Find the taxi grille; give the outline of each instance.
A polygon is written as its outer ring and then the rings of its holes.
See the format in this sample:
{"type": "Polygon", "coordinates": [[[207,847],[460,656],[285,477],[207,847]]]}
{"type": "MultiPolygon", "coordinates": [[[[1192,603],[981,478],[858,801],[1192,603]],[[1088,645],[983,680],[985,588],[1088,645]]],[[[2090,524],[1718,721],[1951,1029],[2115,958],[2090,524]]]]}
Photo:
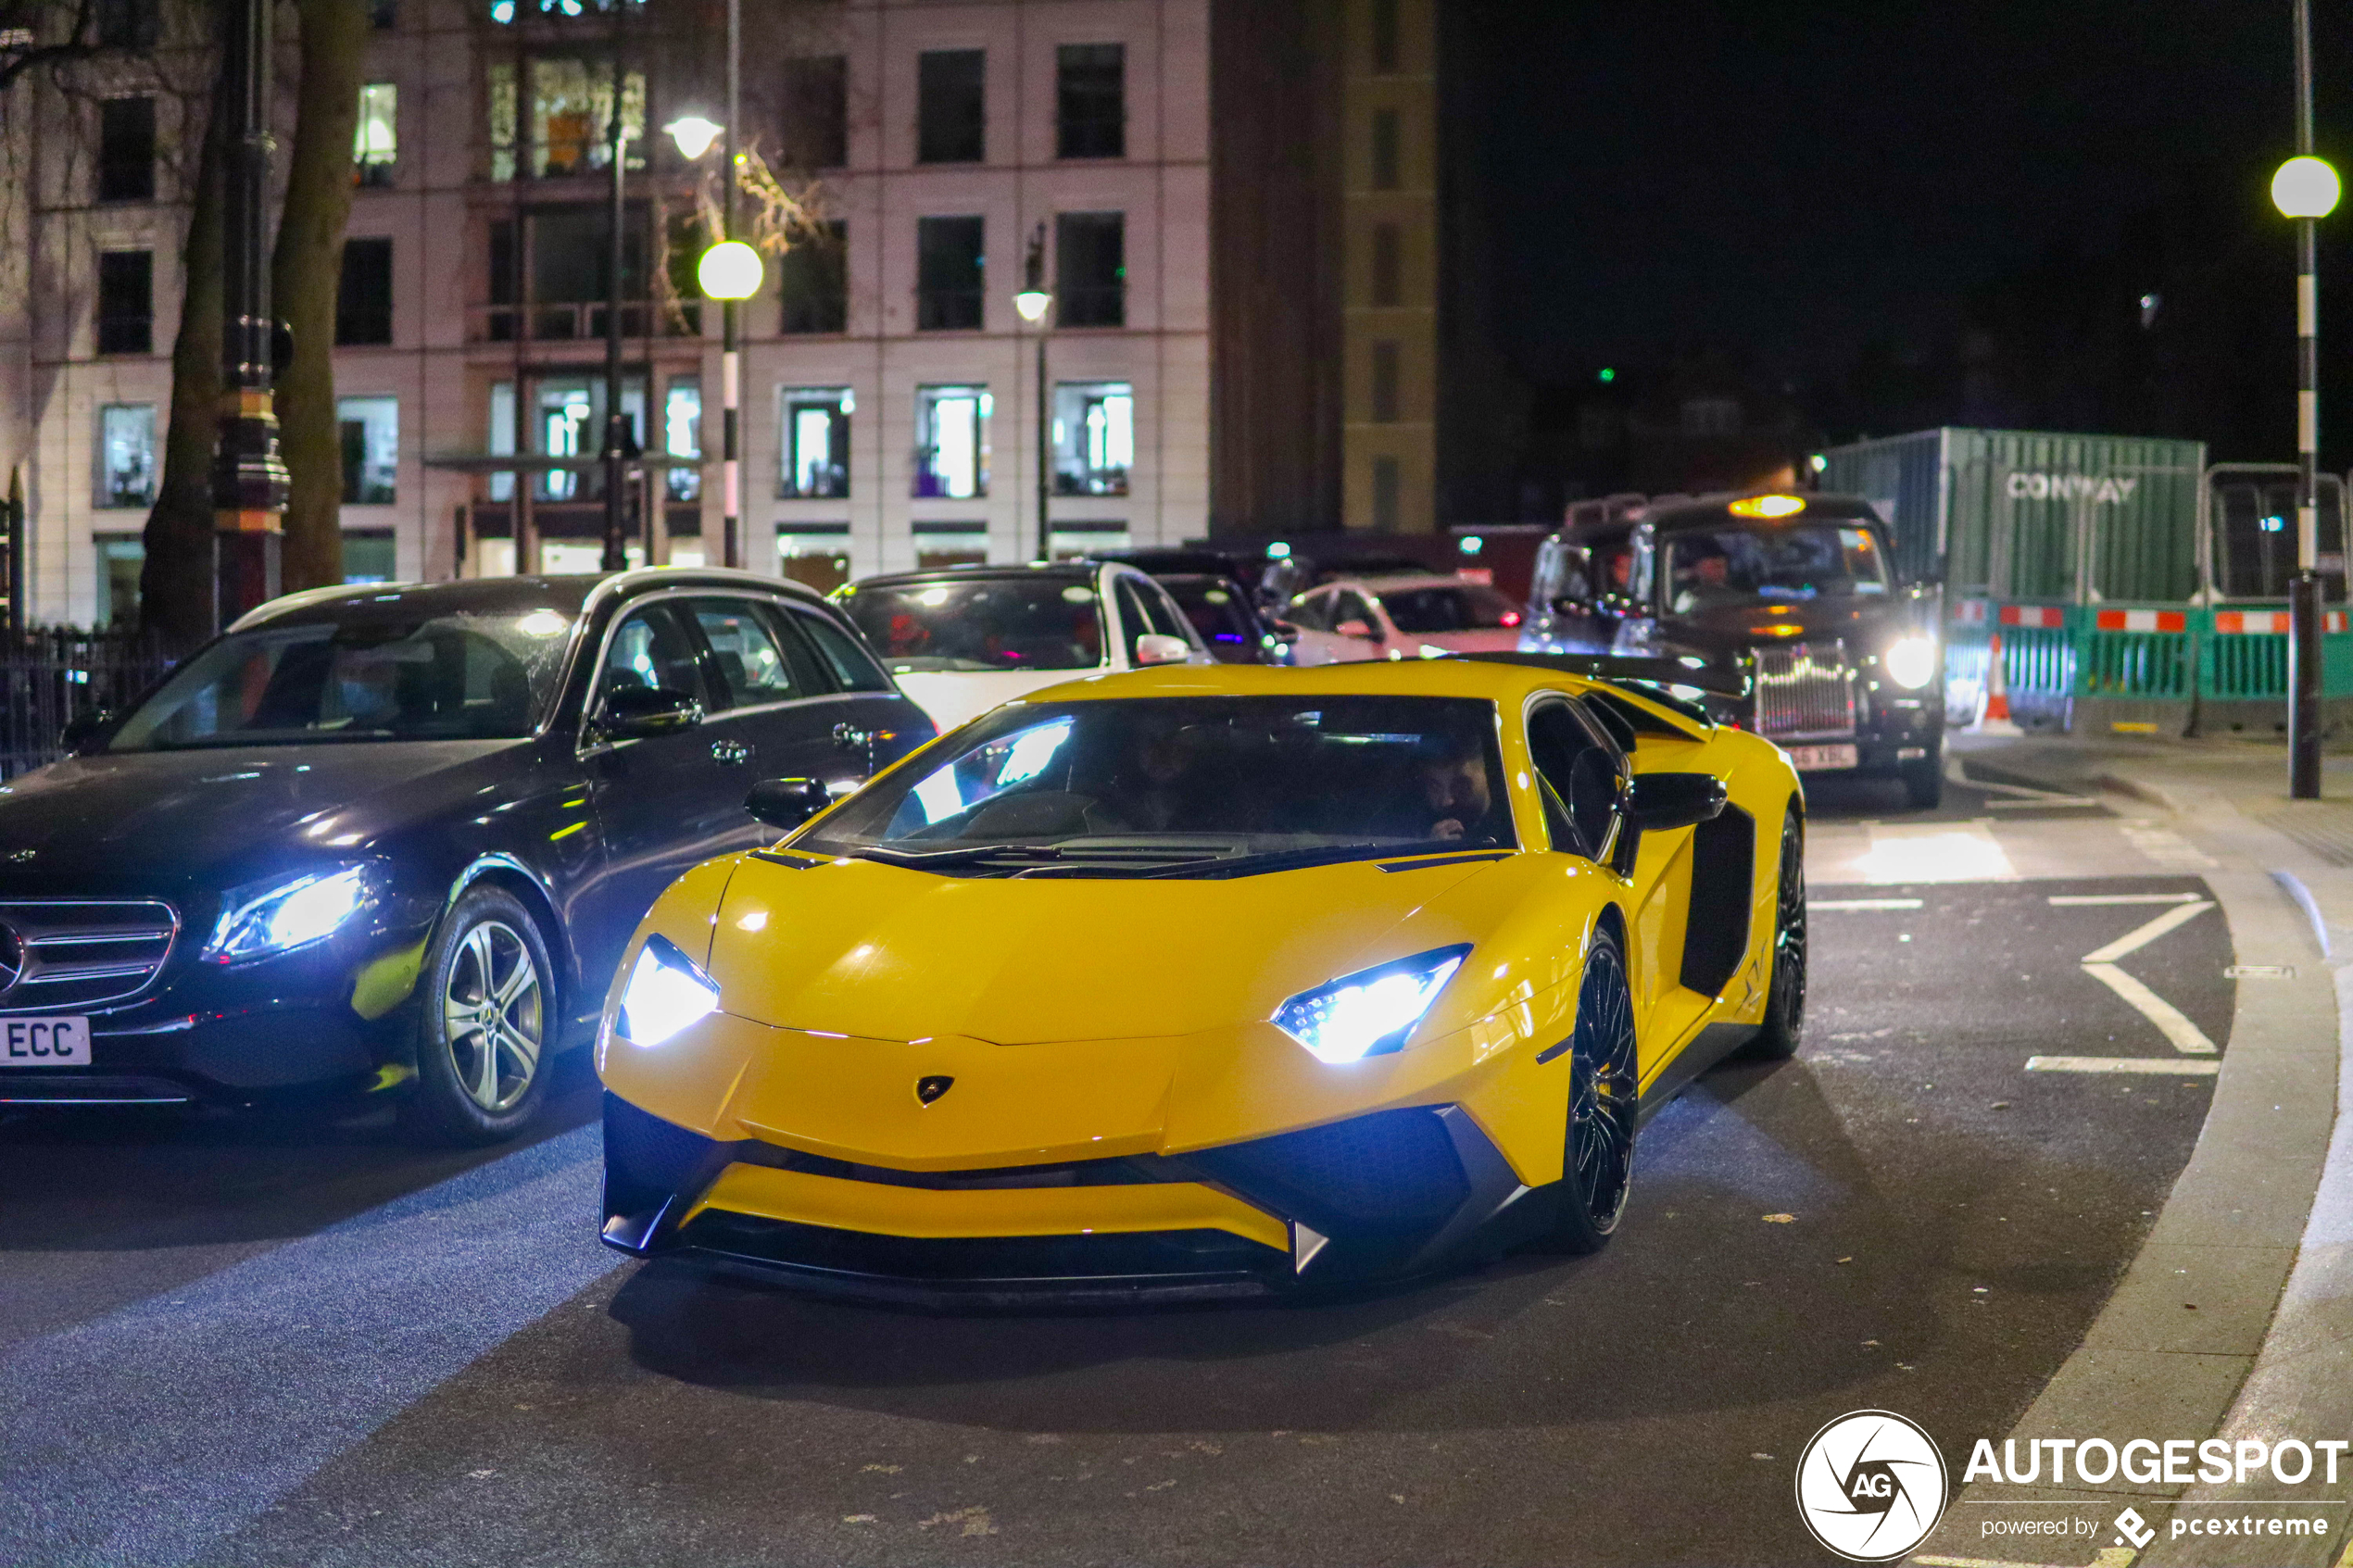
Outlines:
{"type": "Polygon", "coordinates": [[[0,901],[0,1014],[82,1010],[125,1000],[144,990],[163,968],[178,933],[179,918],[170,905],[156,899],[98,900],[40,899],[0,901]]]}
{"type": "Polygon", "coordinates": [[[1769,739],[1848,738],[1856,732],[1856,709],[1852,672],[1842,643],[1757,647],[1755,731],[1769,739]]]}

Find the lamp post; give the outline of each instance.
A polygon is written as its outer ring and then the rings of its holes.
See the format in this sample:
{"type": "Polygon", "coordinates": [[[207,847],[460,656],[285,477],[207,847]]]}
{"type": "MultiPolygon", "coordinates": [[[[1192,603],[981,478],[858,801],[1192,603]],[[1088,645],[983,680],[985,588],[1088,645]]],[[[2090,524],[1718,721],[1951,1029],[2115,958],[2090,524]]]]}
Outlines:
{"type": "Polygon", "coordinates": [[[2317,365],[2318,311],[2315,224],[2334,208],[2340,194],[2339,178],[2327,163],[2313,156],[2313,96],[2309,0],[2295,0],[2296,115],[2296,156],[2283,165],[2271,182],[2271,195],[2282,213],[2296,221],[2297,233],[2298,426],[2297,571],[2290,585],[2288,729],[2291,797],[2316,799],[2321,794],[2322,583],[2318,571],[2317,449],[2319,434],[2317,365]]]}
{"type": "Polygon", "coordinates": [[[1051,401],[1047,377],[1047,329],[1044,321],[1052,303],[1052,295],[1045,286],[1044,268],[1045,225],[1041,220],[1033,234],[1026,263],[1025,286],[1013,300],[1019,317],[1036,327],[1036,387],[1037,424],[1036,445],[1037,533],[1035,560],[1043,563],[1052,559],[1050,512],[1051,484],[1051,401]]]}
{"type": "MultiPolygon", "coordinates": [[[[765,270],[756,248],[733,238],[737,169],[733,131],[692,114],[666,126],[684,158],[698,161],[724,132],[725,138],[722,239],[706,250],[698,264],[698,282],[706,295],[723,304],[723,565],[740,566],[738,422],[739,383],[739,303],[758,294],[765,270]]],[[[737,97],[738,0],[729,0],[728,94],[731,127],[737,97]]]]}
{"type": "Polygon", "coordinates": [[[215,625],[223,627],[279,592],[283,517],[289,478],[280,452],[273,391],[275,338],[267,250],[267,205],[274,142],[270,131],[272,38],[271,0],[242,0],[228,28],[228,69],[238,122],[226,185],[222,368],[223,382],[212,483],[215,516],[215,625]]]}
{"type": "Polygon", "coordinates": [[[625,472],[631,433],[623,407],[623,334],[624,238],[624,190],[626,132],[623,112],[623,77],[616,50],[609,132],[609,158],[611,175],[605,386],[606,417],[601,448],[604,515],[601,570],[614,572],[625,569],[626,514],[625,472]]]}

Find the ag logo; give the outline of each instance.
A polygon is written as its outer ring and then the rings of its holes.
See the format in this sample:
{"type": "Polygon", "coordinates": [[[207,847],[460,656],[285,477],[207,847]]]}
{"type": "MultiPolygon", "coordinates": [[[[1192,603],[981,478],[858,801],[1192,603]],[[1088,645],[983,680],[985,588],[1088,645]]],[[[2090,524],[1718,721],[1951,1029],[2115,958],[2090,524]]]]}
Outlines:
{"type": "Polygon", "coordinates": [[[927,1106],[938,1099],[950,1088],[955,1081],[951,1075],[927,1075],[918,1078],[914,1087],[915,1097],[921,1106],[927,1106]]]}
{"type": "Polygon", "coordinates": [[[1879,1562],[1903,1556],[1928,1536],[1945,1507],[1947,1477],[1941,1453],[1926,1432],[1906,1418],[1884,1411],[1862,1411],[1843,1416],[1828,1424],[1811,1438],[1799,1461],[1794,1489],[1802,1518],[1817,1540],[1837,1555],[1857,1562],[1879,1562]]]}

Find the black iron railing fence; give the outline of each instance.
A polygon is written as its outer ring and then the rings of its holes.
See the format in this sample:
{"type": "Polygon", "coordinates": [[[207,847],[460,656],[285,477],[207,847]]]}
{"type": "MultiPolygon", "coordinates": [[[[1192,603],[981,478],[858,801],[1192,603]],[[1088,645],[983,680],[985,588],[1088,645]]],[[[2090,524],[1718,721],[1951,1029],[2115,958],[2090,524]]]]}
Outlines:
{"type": "Polygon", "coordinates": [[[156,643],[131,633],[54,627],[30,629],[11,636],[0,631],[0,781],[62,758],[60,734],[69,720],[83,713],[123,705],[162,676],[171,663],[156,643]]]}

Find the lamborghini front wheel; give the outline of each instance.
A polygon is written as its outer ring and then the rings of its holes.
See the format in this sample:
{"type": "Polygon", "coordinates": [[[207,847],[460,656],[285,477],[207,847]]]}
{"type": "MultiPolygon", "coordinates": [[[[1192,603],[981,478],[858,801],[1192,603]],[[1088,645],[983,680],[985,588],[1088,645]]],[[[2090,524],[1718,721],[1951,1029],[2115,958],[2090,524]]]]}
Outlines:
{"type": "Polygon", "coordinates": [[[1613,932],[1603,926],[1592,938],[1582,979],[1571,1050],[1571,1073],[1563,1191],[1553,1238],[1562,1250],[1577,1254],[1598,1252],[1617,1227],[1629,1192],[1638,1103],[1637,1053],[1631,997],[1621,945],[1613,932]]]}

